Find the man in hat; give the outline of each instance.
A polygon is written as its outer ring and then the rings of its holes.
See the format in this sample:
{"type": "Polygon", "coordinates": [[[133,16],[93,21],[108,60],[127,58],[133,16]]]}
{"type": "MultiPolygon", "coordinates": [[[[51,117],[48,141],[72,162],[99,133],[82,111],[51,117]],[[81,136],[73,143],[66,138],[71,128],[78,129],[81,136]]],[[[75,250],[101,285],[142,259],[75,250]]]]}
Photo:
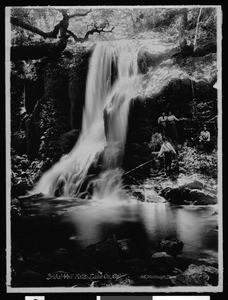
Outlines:
{"type": "Polygon", "coordinates": [[[173,154],[176,154],[176,152],[173,147],[167,139],[166,137],[163,137],[163,142],[161,146],[160,150],[158,154],[158,157],[164,157],[164,166],[166,174],[170,172],[171,171],[172,157],[173,154]]]}

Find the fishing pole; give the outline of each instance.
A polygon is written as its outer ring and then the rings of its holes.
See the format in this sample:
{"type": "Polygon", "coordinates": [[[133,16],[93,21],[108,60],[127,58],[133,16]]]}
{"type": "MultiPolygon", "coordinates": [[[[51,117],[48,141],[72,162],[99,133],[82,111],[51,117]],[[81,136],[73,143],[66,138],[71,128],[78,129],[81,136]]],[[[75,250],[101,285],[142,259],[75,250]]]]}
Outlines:
{"type": "Polygon", "coordinates": [[[141,168],[141,167],[146,165],[155,160],[157,158],[154,158],[150,160],[132,169],[124,173],[122,176],[124,176],[132,172],[137,169],[141,168]]]}

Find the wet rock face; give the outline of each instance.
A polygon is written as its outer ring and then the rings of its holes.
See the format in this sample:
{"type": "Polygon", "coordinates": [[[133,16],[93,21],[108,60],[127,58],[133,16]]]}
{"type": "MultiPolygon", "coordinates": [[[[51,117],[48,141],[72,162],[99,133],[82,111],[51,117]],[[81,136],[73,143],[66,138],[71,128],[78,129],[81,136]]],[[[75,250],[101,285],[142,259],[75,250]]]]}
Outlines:
{"type": "Polygon", "coordinates": [[[177,51],[178,51],[178,47],[175,47],[160,49],[155,50],[155,52],[151,52],[147,49],[143,47],[144,48],[141,48],[138,54],[138,58],[137,59],[139,71],[140,73],[145,74],[149,71],[149,68],[154,68],[160,64],[163,61],[169,58],[177,51]]]}
{"type": "MultiPolygon", "coordinates": [[[[31,159],[37,157],[41,142],[41,137],[48,129],[47,138],[51,143],[53,130],[59,136],[68,130],[80,130],[82,121],[82,111],[85,99],[86,80],[88,68],[88,63],[91,52],[87,51],[83,48],[76,51],[75,55],[68,57],[53,58],[42,63],[42,76],[35,80],[27,80],[25,83],[25,103],[27,111],[30,114],[26,122],[26,133],[27,153],[31,159]]],[[[73,131],[63,137],[61,146],[58,146],[59,156],[71,150],[77,138],[73,138],[73,131]]],[[[57,145],[60,141],[56,143],[56,136],[53,141],[57,145]]]]}
{"type": "Polygon", "coordinates": [[[216,146],[217,132],[216,120],[217,110],[217,96],[216,91],[213,87],[212,83],[203,80],[196,82],[187,77],[182,78],[174,78],[167,83],[158,95],[148,96],[144,99],[135,99],[131,102],[128,125],[128,130],[126,142],[124,162],[126,169],[130,169],[150,159],[151,155],[149,145],[152,135],[160,131],[157,121],[163,112],[167,113],[171,110],[174,115],[182,121],[176,122],[178,139],[177,142],[183,142],[187,140],[191,145],[195,140],[197,144],[199,134],[202,129],[202,125],[206,123],[211,134],[213,146],[216,146]]]}
{"type": "Polygon", "coordinates": [[[70,131],[65,133],[61,136],[61,145],[62,153],[69,153],[71,149],[72,149],[76,142],[79,136],[79,131],[80,130],[74,129],[70,131]]]}

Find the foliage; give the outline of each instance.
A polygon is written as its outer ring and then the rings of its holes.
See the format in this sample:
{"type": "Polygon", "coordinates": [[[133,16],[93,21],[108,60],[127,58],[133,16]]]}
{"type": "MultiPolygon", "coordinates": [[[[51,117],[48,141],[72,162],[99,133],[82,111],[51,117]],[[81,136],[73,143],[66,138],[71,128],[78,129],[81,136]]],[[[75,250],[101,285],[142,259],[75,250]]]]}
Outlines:
{"type": "MultiPolygon", "coordinates": [[[[191,7],[183,9],[182,7],[160,7],[152,6],[144,8],[136,7],[127,7],[123,8],[109,6],[111,7],[92,7],[92,12],[85,16],[69,18],[69,30],[74,33],[77,37],[84,37],[86,32],[94,27],[94,23],[97,27],[102,24],[107,24],[107,29],[115,27],[113,32],[107,33],[102,32],[90,36],[89,39],[91,42],[103,40],[115,40],[129,38],[140,38],[141,33],[157,32],[162,36],[166,37],[167,41],[177,42],[179,33],[181,20],[184,9],[187,13],[187,26],[185,32],[188,41],[192,42],[195,35],[196,24],[199,11],[199,7],[191,7]]],[[[49,32],[62,20],[62,15],[57,7],[52,7],[34,8],[12,8],[11,15],[19,18],[45,32],[49,32]]],[[[208,41],[212,41],[216,42],[217,18],[216,8],[210,7],[203,7],[200,19],[199,34],[197,43],[204,43],[208,41]]],[[[44,38],[36,34],[12,25],[12,45],[27,44],[33,42],[44,42],[44,38]]],[[[70,6],[68,9],[68,14],[73,14],[76,12],[85,12],[85,9],[70,6]]],[[[70,37],[70,43],[75,44],[73,37],[70,37]]]]}
{"type": "Polygon", "coordinates": [[[61,143],[60,138],[61,134],[65,133],[67,129],[67,125],[65,117],[61,113],[61,109],[53,99],[48,99],[43,105],[43,109],[40,116],[39,127],[42,130],[43,134],[41,138],[41,142],[39,150],[39,154],[42,160],[46,158],[50,158],[51,163],[56,161],[60,158],[62,153],[61,148],[61,143]]]}
{"type": "Polygon", "coordinates": [[[175,22],[175,19],[178,19],[180,14],[181,10],[180,8],[154,8],[150,9],[144,8],[145,9],[136,10],[135,8],[136,20],[142,26],[139,26],[145,30],[150,30],[152,29],[160,31],[165,28],[166,28],[171,25],[171,23],[175,22]]]}
{"type": "Polygon", "coordinates": [[[28,159],[27,155],[24,154],[21,156],[15,154],[11,156],[11,164],[12,168],[11,175],[11,193],[12,197],[16,197],[25,194],[25,192],[31,189],[36,181],[42,174],[42,170],[41,168],[43,164],[43,161],[35,160],[32,162],[28,159]]]}
{"type": "MultiPolygon", "coordinates": [[[[83,17],[72,18],[69,22],[69,29],[79,37],[83,37],[88,30],[95,24],[107,23],[109,27],[116,27],[112,33],[101,33],[90,36],[90,42],[105,40],[115,40],[127,38],[132,39],[149,38],[148,44],[153,47],[151,40],[155,42],[154,36],[167,43],[177,43],[182,12],[182,8],[164,8],[151,6],[150,8],[104,8],[100,7],[94,8],[91,13],[83,17]]],[[[45,103],[43,103],[38,125],[42,134],[39,152],[39,158],[32,163],[26,156],[13,155],[12,160],[13,169],[12,173],[13,189],[18,189],[18,193],[32,186],[43,170],[59,159],[62,153],[60,136],[67,131],[69,122],[62,112],[62,107],[57,104],[54,93],[58,93],[58,87],[55,92],[49,94],[50,90],[44,92],[48,94],[45,103]],[[22,169],[26,166],[26,170],[22,169]]],[[[24,79],[37,80],[45,68],[45,83],[48,85],[52,84],[52,89],[55,90],[53,77],[62,78],[72,67],[81,68],[80,62],[83,58],[78,53],[85,51],[84,44],[75,48],[75,43],[71,37],[67,49],[60,57],[51,57],[39,61],[34,60],[12,63],[11,75],[12,79],[11,96],[11,129],[17,139],[23,139],[23,132],[19,131],[20,123],[20,109],[23,104],[23,87],[21,83],[24,79]]],[[[217,74],[216,55],[211,53],[206,56],[198,58],[194,57],[189,57],[174,65],[173,59],[165,60],[160,68],[150,67],[143,91],[143,96],[159,94],[161,90],[173,77],[182,78],[192,77],[194,81],[207,79],[209,83],[217,74]]],[[[19,18],[45,32],[51,31],[62,18],[62,14],[55,8],[51,7],[44,8],[15,8],[11,9],[11,15],[19,18]]],[[[186,172],[198,172],[216,177],[217,167],[216,153],[208,155],[200,153],[193,149],[187,147],[180,151],[181,158],[180,163],[186,172]]],[[[203,8],[200,20],[198,44],[216,40],[216,8],[203,8]]],[[[25,45],[37,42],[41,44],[45,39],[36,34],[12,25],[12,45],[25,45]]],[[[199,8],[188,8],[186,35],[188,41],[192,41],[194,37],[199,8]]],[[[150,120],[147,125],[144,115],[139,122],[143,124],[144,130],[140,135],[143,141],[145,135],[150,140],[151,131],[150,120]]],[[[160,134],[153,134],[149,146],[154,149],[161,139],[160,134]]],[[[69,13],[84,10],[71,7],[69,13]]],[[[202,106],[203,102],[198,104],[202,106]]]]}
{"type": "Polygon", "coordinates": [[[186,174],[193,174],[198,173],[210,176],[212,178],[217,178],[217,154],[216,150],[209,154],[204,152],[199,151],[195,148],[185,146],[180,149],[178,158],[179,158],[180,171],[186,174]]]}
{"type": "MultiPolygon", "coordinates": [[[[16,17],[25,22],[42,30],[47,31],[51,31],[56,24],[61,20],[61,13],[55,9],[45,8],[21,8],[17,7],[11,9],[11,16],[16,17]]],[[[32,32],[16,26],[12,25],[12,39],[11,41],[13,46],[16,45],[27,45],[31,43],[38,42],[42,42],[44,38],[32,32]]]]}

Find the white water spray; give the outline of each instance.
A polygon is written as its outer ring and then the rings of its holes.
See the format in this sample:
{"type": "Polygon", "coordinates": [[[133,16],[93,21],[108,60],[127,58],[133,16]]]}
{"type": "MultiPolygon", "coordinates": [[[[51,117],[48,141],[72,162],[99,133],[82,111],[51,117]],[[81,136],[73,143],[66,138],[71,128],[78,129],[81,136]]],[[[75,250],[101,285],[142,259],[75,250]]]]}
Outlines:
{"type": "Polygon", "coordinates": [[[94,182],[95,192],[101,197],[121,187],[121,172],[118,167],[120,167],[126,139],[127,128],[130,100],[137,96],[137,89],[139,81],[137,62],[137,51],[126,43],[118,43],[114,47],[107,43],[102,42],[96,46],[90,61],[89,70],[87,80],[85,106],[83,114],[82,132],[76,144],[70,153],[64,156],[48,171],[44,174],[32,192],[33,193],[42,193],[47,195],[54,196],[57,188],[61,187],[61,192],[62,196],[71,197],[78,196],[82,185],[88,174],[89,169],[92,164],[96,164],[100,154],[103,153],[103,169],[102,173],[94,182]],[[117,79],[111,87],[111,74],[112,62],[116,63],[117,73],[117,79]],[[109,170],[115,170],[113,173],[109,170]]]}

